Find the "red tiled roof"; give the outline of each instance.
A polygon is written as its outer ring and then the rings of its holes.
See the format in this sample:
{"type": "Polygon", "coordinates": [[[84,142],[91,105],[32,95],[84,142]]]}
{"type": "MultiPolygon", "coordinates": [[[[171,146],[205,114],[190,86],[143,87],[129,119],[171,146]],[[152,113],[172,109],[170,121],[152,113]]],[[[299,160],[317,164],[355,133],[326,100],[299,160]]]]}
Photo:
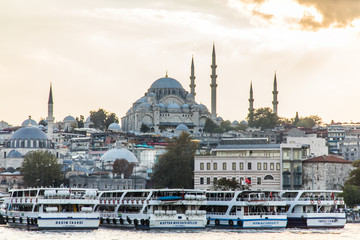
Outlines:
{"type": "Polygon", "coordinates": [[[313,158],[308,159],[303,161],[305,163],[312,163],[316,162],[321,163],[339,163],[348,164],[352,164],[352,162],[344,159],[338,156],[334,155],[322,155],[324,156],[320,156],[313,158]]]}

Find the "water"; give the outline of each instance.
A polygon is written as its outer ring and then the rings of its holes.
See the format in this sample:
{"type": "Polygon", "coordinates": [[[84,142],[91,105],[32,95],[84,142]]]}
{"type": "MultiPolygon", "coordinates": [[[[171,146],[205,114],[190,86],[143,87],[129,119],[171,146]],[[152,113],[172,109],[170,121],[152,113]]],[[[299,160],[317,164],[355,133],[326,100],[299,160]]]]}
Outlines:
{"type": "Polygon", "coordinates": [[[15,240],[19,239],[34,240],[53,240],[64,239],[69,240],[76,239],[99,240],[135,240],[139,239],[170,240],[184,239],[191,240],[256,240],[260,239],[265,240],[327,240],[334,239],[338,240],[347,239],[360,239],[360,224],[346,224],[344,229],[291,229],[269,230],[217,230],[213,229],[197,230],[166,230],[161,231],[157,230],[143,231],[101,228],[94,231],[30,231],[0,226],[0,240],[15,240]]]}

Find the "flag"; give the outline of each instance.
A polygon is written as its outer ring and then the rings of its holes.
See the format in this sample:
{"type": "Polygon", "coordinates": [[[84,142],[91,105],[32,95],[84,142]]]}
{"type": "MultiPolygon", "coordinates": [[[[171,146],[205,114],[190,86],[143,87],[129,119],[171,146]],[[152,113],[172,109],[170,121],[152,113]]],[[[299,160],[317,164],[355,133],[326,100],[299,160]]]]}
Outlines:
{"type": "Polygon", "coordinates": [[[272,197],[272,192],[270,192],[270,195],[269,195],[272,201],[273,195],[272,197]]]}
{"type": "Polygon", "coordinates": [[[331,197],[334,201],[334,193],[332,191],[331,196],[331,197]]]}
{"type": "Polygon", "coordinates": [[[251,181],[247,178],[245,178],[245,182],[249,184],[251,184],[251,181]]]}

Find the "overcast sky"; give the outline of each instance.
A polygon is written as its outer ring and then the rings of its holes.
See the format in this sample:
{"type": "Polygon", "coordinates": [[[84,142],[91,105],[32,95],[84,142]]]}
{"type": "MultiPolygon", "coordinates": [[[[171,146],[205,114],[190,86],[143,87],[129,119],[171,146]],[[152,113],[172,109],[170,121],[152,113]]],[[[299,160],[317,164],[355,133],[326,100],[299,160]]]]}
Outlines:
{"type": "Polygon", "coordinates": [[[67,115],[89,117],[89,111],[103,108],[121,118],[137,99],[141,98],[155,80],[164,76],[167,70],[169,77],[177,79],[189,92],[191,56],[194,56],[196,80],[196,101],[210,107],[210,95],[211,53],[213,41],[216,47],[218,83],[217,112],[225,120],[244,120],[248,114],[249,82],[253,81],[254,107],[271,107],[273,79],[276,70],[278,82],[278,116],[292,118],[298,110],[300,116],[319,115],[324,122],[337,121],[360,121],[360,112],[357,105],[360,100],[360,2],[355,0],[155,0],[76,0],[49,1],[45,0],[0,0],[0,77],[1,81],[0,106],[0,119],[17,126],[30,115],[37,121],[47,116],[47,104],[50,82],[53,84],[54,114],[56,121],[61,121],[67,115]]]}

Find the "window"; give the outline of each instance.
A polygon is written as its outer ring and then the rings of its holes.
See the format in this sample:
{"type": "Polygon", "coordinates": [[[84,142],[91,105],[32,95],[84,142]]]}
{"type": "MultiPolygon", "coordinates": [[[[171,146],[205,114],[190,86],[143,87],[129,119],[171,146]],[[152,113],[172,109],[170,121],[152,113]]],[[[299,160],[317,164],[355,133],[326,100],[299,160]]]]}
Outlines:
{"type": "Polygon", "coordinates": [[[252,168],[251,163],[248,163],[248,170],[252,170],[250,169],[252,168]]]}
{"type": "Polygon", "coordinates": [[[207,170],[210,170],[210,163],[207,163],[207,170]]]}
{"type": "Polygon", "coordinates": [[[258,177],[257,180],[257,185],[261,185],[261,177],[258,177]]]}
{"type": "Polygon", "coordinates": [[[204,178],[201,177],[200,179],[200,183],[201,185],[204,184],[204,178]]]}
{"type": "Polygon", "coordinates": [[[274,163],[270,163],[270,170],[274,170],[274,163]]]}
{"type": "Polygon", "coordinates": [[[267,163],[264,163],[263,165],[263,169],[266,170],[267,170],[267,163]]]}
{"type": "Polygon", "coordinates": [[[224,162],[223,165],[223,170],[226,170],[226,162],[224,162]]]}
{"type": "Polygon", "coordinates": [[[276,170],[280,170],[280,163],[276,163],[276,170]]]}
{"type": "Polygon", "coordinates": [[[200,163],[200,170],[204,170],[204,163],[200,163]]]}
{"type": "Polygon", "coordinates": [[[257,170],[261,170],[261,163],[257,163],[257,170]]]}
{"type": "Polygon", "coordinates": [[[269,175],[266,175],[264,178],[264,180],[274,180],[273,176],[269,175]]]}
{"type": "Polygon", "coordinates": [[[236,170],[236,163],[234,161],[232,164],[232,170],[236,170]]]}
{"type": "Polygon", "coordinates": [[[215,184],[216,181],[217,183],[217,178],[215,176],[213,180],[215,184]]]}
{"type": "Polygon", "coordinates": [[[207,177],[207,185],[210,185],[210,177],[207,177]]]}
{"type": "Polygon", "coordinates": [[[244,163],[242,162],[240,162],[239,166],[241,171],[242,170],[244,169],[244,163]]]}
{"type": "Polygon", "coordinates": [[[216,170],[217,170],[217,163],[213,163],[213,169],[216,170]]]}

